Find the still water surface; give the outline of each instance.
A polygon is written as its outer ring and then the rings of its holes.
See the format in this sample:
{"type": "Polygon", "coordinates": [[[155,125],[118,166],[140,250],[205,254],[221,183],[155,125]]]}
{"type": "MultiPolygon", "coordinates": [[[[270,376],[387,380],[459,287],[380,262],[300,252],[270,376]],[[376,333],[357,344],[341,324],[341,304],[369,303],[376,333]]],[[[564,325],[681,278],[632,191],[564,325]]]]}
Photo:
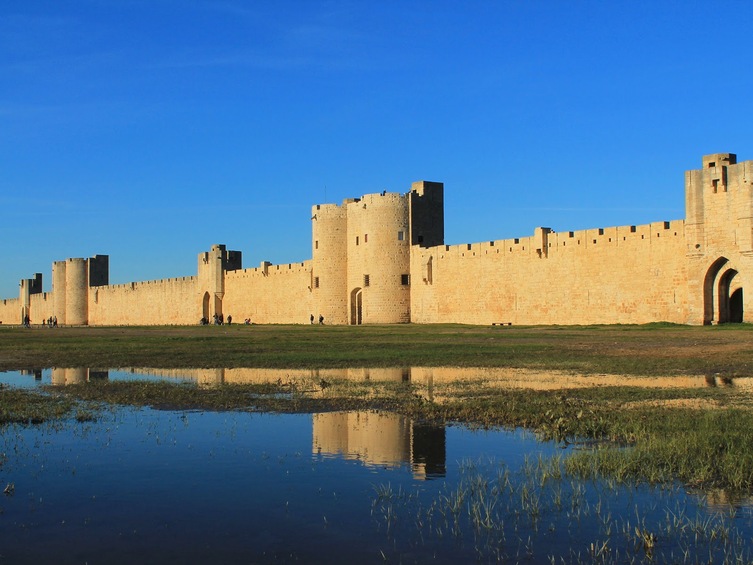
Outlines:
{"type": "MultiPolygon", "coordinates": [[[[287,415],[116,408],[96,422],[2,428],[0,488],[13,484],[12,492],[0,496],[0,563],[342,563],[589,562],[723,562],[725,557],[749,560],[753,518],[749,506],[717,504],[677,487],[658,489],[547,478],[546,458],[568,452],[557,444],[542,442],[524,431],[488,431],[426,425],[395,414],[371,411],[287,415]]],[[[32,386],[55,381],[51,369],[36,374],[0,373],[0,381],[14,386],[32,386]]],[[[96,372],[93,378],[182,378],[129,371],[96,372]]]]}

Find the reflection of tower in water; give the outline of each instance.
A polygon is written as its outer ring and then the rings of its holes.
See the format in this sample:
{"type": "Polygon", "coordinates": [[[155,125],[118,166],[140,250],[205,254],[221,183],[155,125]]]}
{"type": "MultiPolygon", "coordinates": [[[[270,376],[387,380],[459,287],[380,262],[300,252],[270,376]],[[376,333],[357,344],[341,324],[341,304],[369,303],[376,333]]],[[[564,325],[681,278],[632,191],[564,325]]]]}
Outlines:
{"type": "Polygon", "coordinates": [[[446,451],[445,442],[445,430],[443,426],[416,423],[404,416],[376,411],[322,413],[313,415],[313,453],[318,454],[338,455],[348,459],[354,459],[369,465],[396,468],[406,463],[410,464],[415,478],[422,479],[444,476],[446,451]]]}
{"type": "Polygon", "coordinates": [[[33,376],[35,381],[41,381],[42,379],[42,369],[22,369],[18,372],[22,375],[29,375],[33,376]]]}
{"type": "Polygon", "coordinates": [[[73,368],[53,368],[51,376],[51,385],[62,385],[80,384],[96,380],[107,380],[109,377],[109,371],[105,370],[91,369],[80,367],[73,368]]]}

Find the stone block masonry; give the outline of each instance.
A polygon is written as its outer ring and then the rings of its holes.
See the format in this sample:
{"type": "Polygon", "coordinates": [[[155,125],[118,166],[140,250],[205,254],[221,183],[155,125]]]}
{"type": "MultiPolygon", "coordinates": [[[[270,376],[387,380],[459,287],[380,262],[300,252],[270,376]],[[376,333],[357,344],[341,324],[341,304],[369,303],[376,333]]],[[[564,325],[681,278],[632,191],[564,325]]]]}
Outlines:
{"type": "Polygon", "coordinates": [[[436,182],[416,181],[407,193],[378,193],[345,200],[342,204],[319,204],[312,207],[312,259],[297,263],[242,268],[242,254],[216,244],[198,256],[197,276],[114,285],[108,283],[109,258],[105,255],[54,262],[52,270],[52,292],[42,293],[42,274],[21,281],[19,296],[0,300],[0,322],[19,325],[27,314],[34,324],[55,316],[62,325],[127,325],[194,324],[217,315],[232,316],[235,322],[306,324],[322,316],[327,324],[414,323],[520,324],[590,324],[668,322],[688,324],[709,324],[751,321],[753,306],[745,291],[753,282],[753,161],[739,162],[733,153],[704,155],[701,168],[685,173],[686,218],[647,224],[565,231],[537,226],[529,237],[450,245],[444,243],[444,185],[436,182]]]}

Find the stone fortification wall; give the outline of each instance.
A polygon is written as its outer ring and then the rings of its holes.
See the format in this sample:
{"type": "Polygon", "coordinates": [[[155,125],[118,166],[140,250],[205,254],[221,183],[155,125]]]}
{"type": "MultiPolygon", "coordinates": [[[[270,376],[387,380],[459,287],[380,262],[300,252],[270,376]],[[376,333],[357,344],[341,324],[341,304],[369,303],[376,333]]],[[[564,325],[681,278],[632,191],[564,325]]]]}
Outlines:
{"type": "Polygon", "coordinates": [[[0,322],[4,325],[13,325],[22,323],[22,302],[17,298],[11,298],[0,300],[0,322]]]}
{"type": "Polygon", "coordinates": [[[253,323],[269,324],[274,323],[308,323],[314,308],[311,285],[311,261],[279,265],[263,263],[260,267],[227,272],[225,276],[224,295],[222,302],[222,308],[225,321],[230,314],[234,323],[241,323],[249,317],[253,323]]]}
{"type": "MultiPolygon", "coordinates": [[[[53,297],[52,293],[40,293],[29,296],[29,314],[31,323],[35,325],[44,323],[47,319],[53,316],[53,297]]],[[[20,299],[6,299],[0,301],[0,322],[4,325],[17,325],[22,323],[22,315],[23,305],[20,299]]]]}
{"type": "Polygon", "coordinates": [[[684,226],[683,220],[639,226],[629,226],[555,233],[540,227],[532,237],[423,249],[414,247],[412,259],[414,278],[412,286],[413,321],[420,323],[449,323],[489,324],[494,323],[545,324],[640,323],[656,321],[688,322],[684,226]]]}
{"type": "Polygon", "coordinates": [[[347,277],[350,323],[404,323],[410,321],[410,289],[409,284],[410,262],[410,244],[408,202],[409,194],[385,193],[369,194],[354,202],[347,204],[347,277]]]}
{"type": "Polygon", "coordinates": [[[49,318],[53,317],[53,293],[38,293],[30,296],[30,316],[32,324],[41,324],[46,323],[49,318]]]}
{"type": "Polygon", "coordinates": [[[177,278],[88,288],[89,325],[173,325],[198,324],[201,310],[201,300],[197,288],[196,277],[177,278]]]}
{"type": "Polygon", "coordinates": [[[232,316],[238,324],[248,317],[255,323],[307,323],[312,314],[330,324],[391,323],[463,323],[564,324],[673,322],[699,324],[753,321],[753,292],[743,293],[753,286],[753,161],[739,163],[732,152],[704,155],[701,168],[685,175],[686,220],[556,233],[547,228],[535,228],[533,236],[451,246],[444,245],[444,185],[426,181],[414,182],[408,194],[382,192],[312,208],[312,261],[274,266],[266,262],[256,269],[242,269],[241,254],[218,244],[198,256],[197,277],[108,286],[108,256],[54,262],[52,296],[41,293],[41,273],[20,282],[19,298],[0,302],[0,322],[18,324],[27,311],[34,322],[56,315],[60,324],[195,324],[201,317],[232,316]]]}
{"type": "Polygon", "coordinates": [[[0,323],[11,325],[23,324],[25,316],[28,316],[31,324],[36,325],[46,323],[47,319],[52,316],[52,294],[42,292],[42,273],[36,273],[34,278],[21,280],[19,284],[19,297],[15,299],[8,299],[0,301],[0,323]]]}

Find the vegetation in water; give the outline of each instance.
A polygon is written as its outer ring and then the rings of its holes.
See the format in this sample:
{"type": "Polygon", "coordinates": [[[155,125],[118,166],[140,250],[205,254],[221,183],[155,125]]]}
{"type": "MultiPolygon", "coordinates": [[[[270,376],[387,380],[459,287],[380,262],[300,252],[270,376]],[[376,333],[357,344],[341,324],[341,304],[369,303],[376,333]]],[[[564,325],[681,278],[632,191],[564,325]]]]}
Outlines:
{"type": "Polygon", "coordinates": [[[36,392],[6,387],[0,387],[0,426],[11,424],[34,424],[62,419],[71,414],[74,409],[75,403],[73,399],[65,396],[53,396],[43,395],[36,392]]]}
{"type": "MultiPolygon", "coordinates": [[[[477,382],[443,382],[429,388],[419,383],[311,379],[258,385],[224,385],[208,388],[182,384],[135,382],[89,383],[51,389],[46,394],[0,389],[0,423],[41,421],[68,416],[91,422],[102,403],[144,405],[168,409],[252,410],[306,412],[352,409],[387,409],[420,420],[481,426],[525,427],[556,441],[584,443],[591,447],[569,456],[564,463],[569,473],[583,477],[606,476],[619,480],[664,482],[678,479],[689,485],[753,492],[753,413],[747,393],[735,387],[650,389],[625,386],[579,388],[545,391],[518,389],[500,390],[482,379],[477,382]]],[[[243,326],[155,328],[116,328],[0,329],[0,367],[9,368],[53,366],[255,367],[442,366],[485,366],[577,371],[581,375],[604,373],[632,375],[714,375],[728,383],[753,373],[753,331],[746,325],[718,327],[659,325],[639,326],[493,328],[472,326],[379,326],[357,327],[303,326],[243,326]]]]}
{"type": "Polygon", "coordinates": [[[706,498],[700,497],[690,503],[671,488],[655,490],[649,501],[634,502],[632,491],[611,480],[589,483],[570,473],[564,456],[527,458],[519,469],[511,469],[505,463],[491,459],[467,460],[460,463],[460,477],[456,485],[448,486],[428,501],[416,490],[391,487],[390,483],[374,485],[371,516],[384,533],[390,545],[439,546],[446,542],[473,547],[478,562],[515,562],[586,563],[750,563],[753,555],[748,537],[735,523],[736,511],[732,509],[709,511],[706,498]]]}
{"type": "MultiPolygon", "coordinates": [[[[627,387],[582,388],[553,391],[509,390],[503,392],[483,385],[450,382],[434,386],[434,395],[444,399],[439,401],[428,400],[425,386],[408,382],[357,381],[334,379],[325,381],[306,381],[259,384],[226,384],[209,387],[183,383],[137,381],[97,381],[60,387],[48,387],[49,396],[24,392],[28,398],[38,398],[28,406],[44,405],[45,397],[58,412],[78,401],[79,413],[93,414],[100,404],[123,404],[176,410],[185,409],[309,412],[376,409],[401,413],[417,421],[429,421],[446,425],[456,423],[482,427],[525,427],[545,438],[567,443],[575,442],[586,448],[574,451],[564,462],[568,472],[583,478],[607,476],[619,481],[662,483],[680,480],[689,485],[704,488],[721,488],[737,493],[753,493],[753,412],[747,405],[746,394],[734,388],[711,388],[650,390],[627,387]]],[[[12,391],[2,390],[0,400],[12,391]]]]}

